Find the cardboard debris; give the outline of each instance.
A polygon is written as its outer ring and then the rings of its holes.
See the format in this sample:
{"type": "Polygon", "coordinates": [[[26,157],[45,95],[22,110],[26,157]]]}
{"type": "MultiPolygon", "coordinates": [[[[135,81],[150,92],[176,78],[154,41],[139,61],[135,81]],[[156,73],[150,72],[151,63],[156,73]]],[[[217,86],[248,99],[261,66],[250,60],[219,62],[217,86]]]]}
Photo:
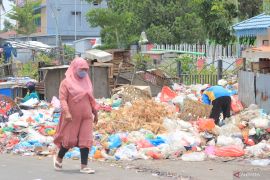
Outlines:
{"type": "Polygon", "coordinates": [[[200,102],[192,100],[188,98],[187,97],[184,101],[184,104],[182,108],[181,106],[181,110],[180,113],[179,118],[185,120],[197,120],[197,118],[202,118],[209,117],[211,112],[212,106],[200,103],[200,102]]]}
{"type": "Polygon", "coordinates": [[[151,100],[138,100],[134,101],[131,107],[126,106],[117,110],[112,111],[110,119],[100,119],[99,124],[98,122],[97,130],[102,131],[112,132],[125,131],[135,131],[141,129],[146,129],[151,131],[155,133],[160,133],[166,131],[162,125],[165,117],[172,117],[175,113],[169,107],[151,100]]]}
{"type": "Polygon", "coordinates": [[[113,90],[114,94],[120,96],[122,99],[122,104],[125,104],[127,102],[131,102],[142,99],[151,99],[151,92],[150,87],[145,86],[141,87],[139,86],[125,85],[123,86],[122,86],[113,90]]]}

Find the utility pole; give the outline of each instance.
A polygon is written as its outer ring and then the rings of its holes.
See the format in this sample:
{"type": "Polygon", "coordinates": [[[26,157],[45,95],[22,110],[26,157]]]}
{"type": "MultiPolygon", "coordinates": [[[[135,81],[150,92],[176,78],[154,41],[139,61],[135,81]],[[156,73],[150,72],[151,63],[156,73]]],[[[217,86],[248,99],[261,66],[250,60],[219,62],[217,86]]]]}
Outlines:
{"type": "Polygon", "coordinates": [[[76,28],[77,22],[77,2],[78,1],[74,0],[75,12],[75,16],[74,14],[75,20],[75,26],[74,24],[75,28],[74,26],[75,31],[75,35],[74,33],[75,37],[75,42],[77,39],[77,26],[76,28]]]}

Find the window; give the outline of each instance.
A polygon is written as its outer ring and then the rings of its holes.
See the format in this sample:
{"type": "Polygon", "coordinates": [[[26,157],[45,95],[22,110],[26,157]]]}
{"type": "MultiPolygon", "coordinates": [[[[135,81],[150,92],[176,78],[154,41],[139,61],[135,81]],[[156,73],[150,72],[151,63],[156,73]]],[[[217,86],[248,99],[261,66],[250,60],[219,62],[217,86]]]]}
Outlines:
{"type": "Polygon", "coordinates": [[[95,0],[93,3],[94,6],[98,6],[101,2],[100,0],[95,0]]]}
{"type": "Polygon", "coordinates": [[[269,46],[269,40],[263,40],[263,41],[262,45],[265,46],[269,46]]]}
{"type": "MultiPolygon", "coordinates": [[[[81,15],[81,12],[80,11],[76,11],[76,15],[81,15]]],[[[75,15],[75,11],[72,11],[71,14],[74,15],[75,15]]]]}
{"type": "Polygon", "coordinates": [[[36,26],[40,27],[41,25],[41,17],[38,18],[34,20],[36,26]]]}
{"type": "Polygon", "coordinates": [[[75,11],[73,11],[71,12],[72,16],[74,16],[74,20],[73,17],[72,17],[73,20],[72,20],[70,25],[73,26],[75,25],[75,17],[76,19],[76,26],[80,27],[81,25],[82,15],[80,11],[76,11],[76,12],[75,14],[75,11]],[[75,15],[76,14],[76,17],[75,15]]]}

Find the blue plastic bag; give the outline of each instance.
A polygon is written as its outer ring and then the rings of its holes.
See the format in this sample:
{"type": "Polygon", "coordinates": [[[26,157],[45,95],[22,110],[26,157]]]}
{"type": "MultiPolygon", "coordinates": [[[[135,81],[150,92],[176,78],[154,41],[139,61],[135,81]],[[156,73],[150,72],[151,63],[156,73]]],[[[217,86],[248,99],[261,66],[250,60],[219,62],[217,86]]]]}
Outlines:
{"type": "Polygon", "coordinates": [[[161,144],[164,144],[165,142],[163,138],[159,137],[155,138],[157,139],[147,139],[152,145],[157,146],[161,144]]]}
{"type": "Polygon", "coordinates": [[[111,135],[109,138],[109,149],[114,149],[120,147],[122,143],[121,138],[120,139],[119,135],[111,135]]]}

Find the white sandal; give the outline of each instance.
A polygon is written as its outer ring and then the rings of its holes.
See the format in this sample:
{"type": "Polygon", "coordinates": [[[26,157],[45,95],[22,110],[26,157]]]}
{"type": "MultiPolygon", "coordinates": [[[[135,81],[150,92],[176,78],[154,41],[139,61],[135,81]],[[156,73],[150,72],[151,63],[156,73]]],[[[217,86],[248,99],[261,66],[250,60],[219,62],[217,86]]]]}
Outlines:
{"type": "Polygon", "coordinates": [[[87,174],[94,174],[95,172],[96,171],[90,168],[86,167],[82,169],[80,169],[81,174],[82,173],[87,174]]]}
{"type": "Polygon", "coordinates": [[[62,169],[62,163],[60,163],[57,161],[57,157],[55,154],[53,157],[54,169],[57,171],[61,171],[62,169]]]}

